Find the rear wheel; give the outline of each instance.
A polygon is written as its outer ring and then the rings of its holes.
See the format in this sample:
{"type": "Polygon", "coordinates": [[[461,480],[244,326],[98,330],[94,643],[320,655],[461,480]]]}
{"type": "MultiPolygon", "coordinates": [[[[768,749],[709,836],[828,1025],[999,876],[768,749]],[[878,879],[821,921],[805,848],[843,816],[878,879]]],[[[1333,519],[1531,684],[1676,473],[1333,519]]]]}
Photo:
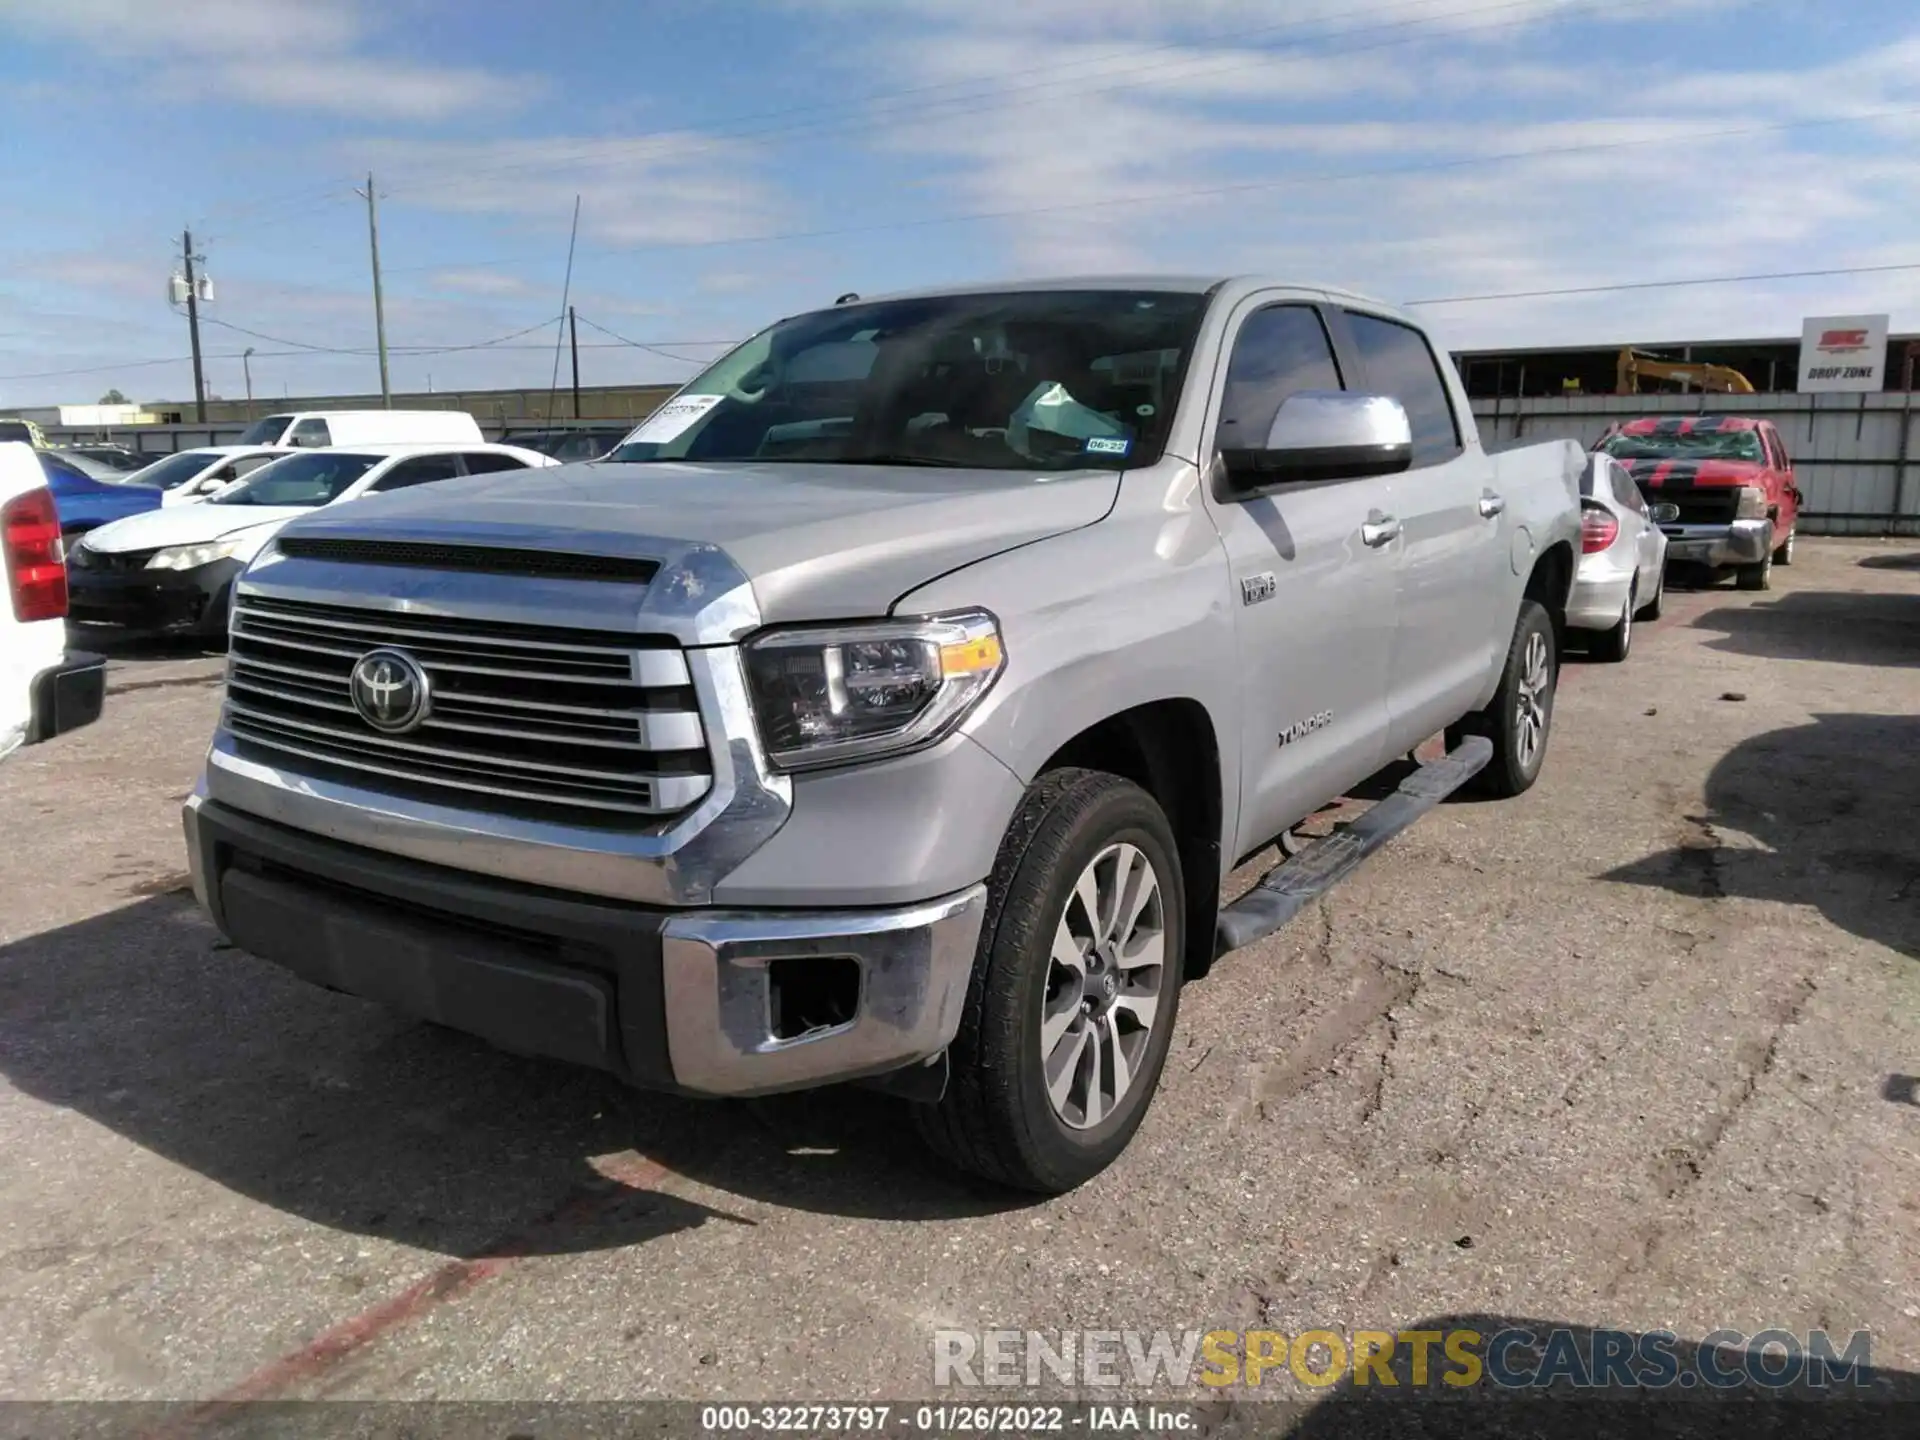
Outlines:
{"type": "Polygon", "coordinates": [[[1550,732],[1559,661],[1555,628],[1547,610],[1534,599],[1523,599],[1499,688],[1489,706],[1462,719],[1446,733],[1450,749],[1465,735],[1481,735],[1493,742],[1493,758],[1470,784],[1476,792],[1497,798],[1512,798],[1532,787],[1542,767],[1550,732]]]}
{"type": "Polygon", "coordinates": [[[1044,775],[1030,788],[1001,846],[961,1026],[949,1053],[952,1080],[940,1102],[913,1106],[917,1126],[934,1151],[961,1170],[1020,1189],[1055,1195],[1075,1188],[1116,1160],[1144,1119],[1168,1052],[1184,967],[1184,894],[1177,848],[1165,815],[1152,797],[1130,781],[1102,772],[1068,768],[1044,775]]]}
{"type": "Polygon", "coordinates": [[[1650,621],[1660,618],[1663,608],[1665,571],[1664,564],[1657,573],[1653,598],[1640,610],[1638,618],[1650,621]]]}
{"type": "Polygon", "coordinates": [[[1636,608],[1637,585],[1631,585],[1620,619],[1612,628],[1597,635],[1590,644],[1590,653],[1595,660],[1608,663],[1619,663],[1626,659],[1630,651],[1636,608]]]}

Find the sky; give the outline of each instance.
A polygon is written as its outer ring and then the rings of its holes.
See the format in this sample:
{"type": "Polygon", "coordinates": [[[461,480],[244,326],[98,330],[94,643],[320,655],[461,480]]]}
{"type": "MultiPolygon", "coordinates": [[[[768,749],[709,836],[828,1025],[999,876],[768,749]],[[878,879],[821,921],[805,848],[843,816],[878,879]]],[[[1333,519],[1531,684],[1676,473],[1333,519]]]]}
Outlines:
{"type": "Polygon", "coordinates": [[[1920,9],[1907,0],[710,0],[190,0],[0,0],[0,125],[11,203],[0,231],[0,406],[92,402],[112,387],[141,402],[192,396],[186,320],[165,294],[188,226],[216,293],[202,313],[208,389],[223,395],[377,392],[365,185],[374,177],[394,389],[549,385],[566,297],[577,311],[583,384],[681,380],[765,323],[838,297],[960,281],[1097,272],[1257,273],[1415,304],[1450,349],[1796,335],[1803,315],[1891,312],[1896,331],[1920,327],[1920,9]],[[1878,266],[1879,273],[1543,296],[1532,292],[1878,266]]]}

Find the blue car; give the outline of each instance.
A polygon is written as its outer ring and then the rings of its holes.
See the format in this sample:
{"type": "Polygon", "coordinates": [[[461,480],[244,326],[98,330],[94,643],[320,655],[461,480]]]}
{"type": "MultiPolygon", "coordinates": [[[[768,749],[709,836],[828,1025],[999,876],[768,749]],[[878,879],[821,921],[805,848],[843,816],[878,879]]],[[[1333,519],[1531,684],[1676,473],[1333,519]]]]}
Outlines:
{"type": "Polygon", "coordinates": [[[156,488],[101,481],[91,477],[69,462],[49,452],[41,451],[38,456],[53,496],[63,535],[70,538],[111,521],[160,508],[163,492],[156,488]]]}

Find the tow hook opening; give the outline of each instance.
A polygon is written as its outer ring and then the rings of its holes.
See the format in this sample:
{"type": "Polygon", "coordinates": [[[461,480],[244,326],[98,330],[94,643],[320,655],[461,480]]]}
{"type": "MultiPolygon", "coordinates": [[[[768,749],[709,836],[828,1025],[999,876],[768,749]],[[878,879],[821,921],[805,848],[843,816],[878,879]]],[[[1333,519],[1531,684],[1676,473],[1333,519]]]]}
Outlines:
{"type": "Polygon", "coordinates": [[[858,1012],[861,983],[861,965],[852,956],[777,958],[768,965],[771,1035],[775,1041],[787,1041],[842,1028],[854,1022],[858,1012]]]}

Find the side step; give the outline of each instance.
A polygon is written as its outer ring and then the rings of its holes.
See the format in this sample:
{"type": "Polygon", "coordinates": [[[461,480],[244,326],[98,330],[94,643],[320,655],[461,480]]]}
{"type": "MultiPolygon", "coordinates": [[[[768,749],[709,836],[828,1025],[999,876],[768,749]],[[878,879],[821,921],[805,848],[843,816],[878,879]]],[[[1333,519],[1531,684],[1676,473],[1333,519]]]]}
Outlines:
{"type": "Polygon", "coordinates": [[[1216,929],[1216,955],[1224,954],[1274,934],[1312,900],[1351,874],[1368,857],[1480,772],[1492,760],[1492,742],[1483,736],[1468,736],[1453,750],[1437,760],[1419,767],[1399,784],[1395,792],[1373,805],[1346,828],[1310,843],[1296,855],[1277,866],[1241,898],[1221,912],[1216,929]]]}

